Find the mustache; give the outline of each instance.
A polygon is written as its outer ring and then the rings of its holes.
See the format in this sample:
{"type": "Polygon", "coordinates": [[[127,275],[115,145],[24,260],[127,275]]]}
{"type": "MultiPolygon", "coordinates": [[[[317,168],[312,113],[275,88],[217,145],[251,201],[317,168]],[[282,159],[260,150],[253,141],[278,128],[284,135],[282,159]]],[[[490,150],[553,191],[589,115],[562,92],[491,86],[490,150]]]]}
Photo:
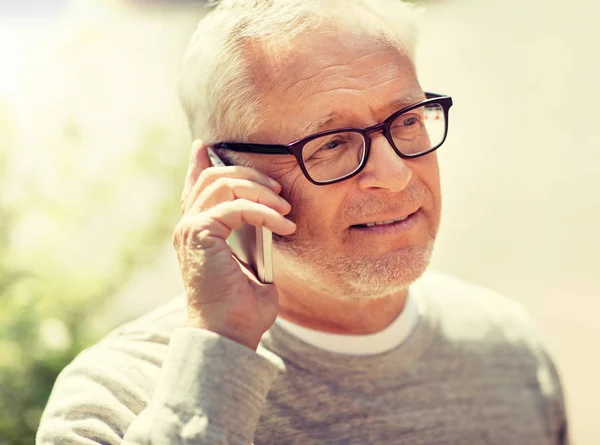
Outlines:
{"type": "MultiPolygon", "coordinates": [[[[358,197],[344,206],[337,220],[354,222],[358,217],[368,217],[372,215],[380,214],[386,211],[401,214],[408,210],[413,210],[417,207],[420,207],[426,200],[429,192],[425,185],[417,182],[413,182],[400,192],[389,192],[373,193],[366,196],[358,197]]],[[[275,233],[272,234],[274,243],[281,249],[296,250],[301,250],[307,248],[306,244],[310,244],[310,237],[298,231],[290,235],[282,236],[275,233]]],[[[299,212],[292,205],[292,211],[287,216],[293,221],[298,222],[299,212]]]]}
{"type": "Polygon", "coordinates": [[[394,193],[374,193],[367,197],[358,198],[344,207],[341,213],[342,220],[350,221],[354,220],[358,215],[363,216],[376,215],[386,211],[391,211],[401,213],[407,209],[413,209],[418,206],[421,206],[426,199],[427,195],[427,190],[423,185],[416,183],[410,183],[403,191],[394,193]]]}

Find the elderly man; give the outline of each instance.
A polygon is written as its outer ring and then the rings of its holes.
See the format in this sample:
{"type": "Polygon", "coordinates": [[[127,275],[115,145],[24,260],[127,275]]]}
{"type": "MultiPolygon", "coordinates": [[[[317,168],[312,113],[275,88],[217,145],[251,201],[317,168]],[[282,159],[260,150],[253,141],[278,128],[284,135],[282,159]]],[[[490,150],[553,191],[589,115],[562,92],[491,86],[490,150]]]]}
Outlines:
{"type": "Polygon", "coordinates": [[[568,439],[561,385],[554,367],[522,310],[515,304],[488,291],[451,278],[425,273],[439,224],[441,199],[436,151],[446,138],[451,97],[423,92],[414,67],[415,10],[396,0],[224,0],[200,24],[187,53],[180,90],[194,140],[182,202],[184,214],[173,235],[187,295],[121,328],[80,355],[58,379],[38,432],[38,444],[488,444],[566,444],[568,439]],[[249,268],[234,257],[225,239],[244,223],[273,231],[275,284],[261,284],[249,268]],[[210,146],[229,166],[211,167],[207,151],[210,146]]]}

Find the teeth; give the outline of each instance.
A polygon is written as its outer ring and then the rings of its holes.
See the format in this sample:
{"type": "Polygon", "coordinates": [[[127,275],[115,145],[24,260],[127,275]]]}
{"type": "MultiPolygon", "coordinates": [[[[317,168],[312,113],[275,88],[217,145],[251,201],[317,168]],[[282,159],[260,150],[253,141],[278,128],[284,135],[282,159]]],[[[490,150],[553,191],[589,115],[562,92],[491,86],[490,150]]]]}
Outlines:
{"type": "Polygon", "coordinates": [[[405,220],[407,218],[403,218],[399,219],[391,220],[381,222],[377,222],[367,223],[364,225],[367,227],[372,227],[376,225],[385,225],[390,224],[401,221],[405,220]]]}

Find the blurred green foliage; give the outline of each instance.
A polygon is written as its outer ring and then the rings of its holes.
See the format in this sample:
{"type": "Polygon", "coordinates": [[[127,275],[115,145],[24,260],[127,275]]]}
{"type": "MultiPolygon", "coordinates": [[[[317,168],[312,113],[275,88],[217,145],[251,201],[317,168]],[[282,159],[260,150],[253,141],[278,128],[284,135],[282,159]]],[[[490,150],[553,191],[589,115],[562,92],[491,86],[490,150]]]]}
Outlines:
{"type": "Polygon", "coordinates": [[[94,319],[116,293],[127,284],[140,266],[151,263],[169,237],[179,212],[179,193],[184,172],[187,141],[185,137],[159,125],[147,125],[140,133],[135,147],[128,147],[114,173],[91,178],[77,167],[85,155],[86,140],[85,131],[75,122],[70,122],[58,138],[46,144],[46,149],[56,151],[56,161],[51,167],[63,182],[57,194],[49,195],[44,184],[36,182],[36,178],[16,178],[9,173],[18,153],[10,114],[0,100],[0,133],[7,137],[0,138],[0,188],[18,193],[0,193],[0,445],[33,445],[40,417],[57,375],[81,350],[112,328],[109,321],[94,319]],[[126,187],[136,183],[153,185],[144,198],[151,203],[140,221],[117,223],[119,216],[110,213],[126,187]],[[102,235],[75,230],[93,225],[95,220],[103,228],[102,235]],[[44,230],[42,237],[29,236],[27,227],[44,230]],[[108,238],[118,238],[113,250],[106,248],[108,238]],[[89,259],[98,256],[105,257],[103,262],[89,263],[89,259]],[[74,155],[76,149],[83,153],[78,157],[74,155]]]}

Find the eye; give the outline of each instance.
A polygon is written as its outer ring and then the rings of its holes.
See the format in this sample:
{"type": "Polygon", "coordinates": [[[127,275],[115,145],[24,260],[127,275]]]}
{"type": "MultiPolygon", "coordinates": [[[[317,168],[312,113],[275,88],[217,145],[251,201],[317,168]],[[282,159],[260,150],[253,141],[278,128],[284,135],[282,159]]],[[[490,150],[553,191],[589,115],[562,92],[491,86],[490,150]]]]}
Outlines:
{"type": "Polygon", "coordinates": [[[415,116],[408,116],[402,121],[402,125],[405,126],[410,126],[414,125],[418,123],[418,118],[415,116]]]}
{"type": "Polygon", "coordinates": [[[342,132],[321,136],[316,138],[305,145],[303,151],[303,156],[306,161],[314,158],[325,159],[334,159],[349,153],[361,152],[364,145],[364,141],[361,135],[356,132],[342,132]]]}
{"type": "Polygon", "coordinates": [[[339,139],[334,139],[324,144],[320,147],[320,150],[331,150],[339,147],[342,143],[343,142],[339,139]]]}
{"type": "Polygon", "coordinates": [[[420,114],[413,112],[401,115],[396,118],[392,124],[391,128],[396,131],[405,131],[409,129],[413,129],[419,127],[422,123],[422,117],[420,114]]]}

